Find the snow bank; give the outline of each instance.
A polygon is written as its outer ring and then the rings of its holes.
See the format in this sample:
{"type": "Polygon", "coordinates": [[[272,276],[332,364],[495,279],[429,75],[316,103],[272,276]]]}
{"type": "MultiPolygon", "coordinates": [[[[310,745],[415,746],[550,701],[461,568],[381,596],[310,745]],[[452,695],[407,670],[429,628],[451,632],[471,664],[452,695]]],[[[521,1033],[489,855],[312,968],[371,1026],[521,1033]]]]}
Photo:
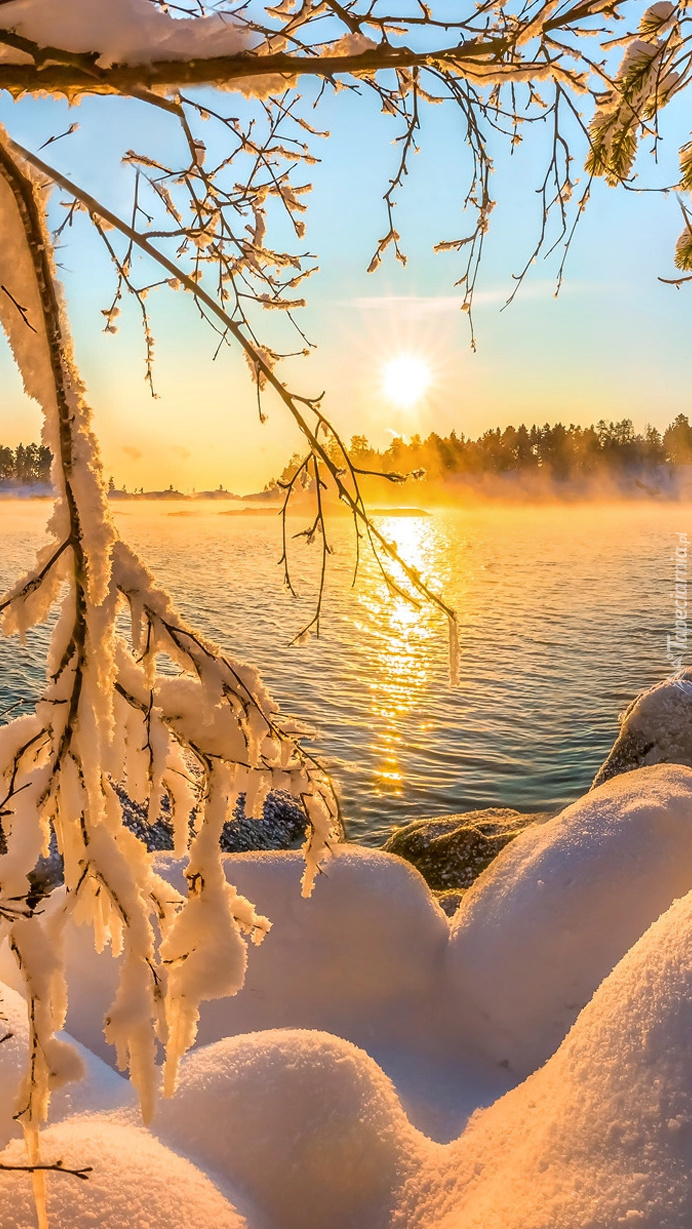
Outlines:
{"type": "Polygon", "coordinates": [[[430,1142],[409,1124],[390,1081],[367,1054],[345,1041],[323,1033],[287,1029],[228,1039],[195,1051],[183,1061],[180,1086],[174,1100],[160,1103],[155,1126],[161,1137],[206,1167],[229,1176],[233,1189],[242,1193],[259,1214],[259,1223],[289,1229],[384,1229],[390,1222],[403,1182],[417,1171],[430,1152],[430,1142]]]}
{"type": "MultiPolygon", "coordinates": [[[[330,1032],[367,1050],[394,1080],[415,1123],[441,1140],[460,1130],[467,1115],[488,1096],[499,1094],[552,1055],[597,986],[643,932],[674,900],[692,887],[692,769],[660,764],[622,776],[591,792],[559,817],[520,835],[477,881],[450,927],[417,872],[394,856],[355,846],[338,846],[309,900],[300,897],[301,855],[292,851],[230,855],[225,860],[226,875],[274,923],[260,948],[251,950],[246,984],[235,997],[202,1004],[199,1045],[262,1029],[299,1028],[330,1032]]],[[[115,994],[118,963],[108,954],[95,956],[89,930],[68,924],[65,943],[70,999],[67,1030],[112,1066],[115,1057],[103,1038],[103,1021],[115,994]]],[[[180,865],[172,857],[161,856],[156,868],[177,887],[185,888],[180,865]]],[[[0,979],[9,976],[0,950],[0,979]]]]}
{"type": "Polygon", "coordinates": [[[651,927],[602,985],[555,1056],[525,1083],[476,1117],[459,1141],[447,1148],[445,1164],[429,1166],[411,1185],[403,1222],[410,1229],[550,1229],[612,1229],[623,1224],[638,1229],[687,1229],[692,1222],[692,894],[688,894],[651,927]],[[428,1180],[434,1185],[433,1193],[420,1197],[428,1180]]]}
{"type": "Polygon", "coordinates": [[[692,889],[692,769],[660,763],[610,780],[547,823],[525,831],[499,855],[466,896],[455,919],[448,955],[449,991],[454,994],[459,1015],[465,1013],[483,1050],[496,1062],[508,1063],[519,1075],[528,1074],[553,1052],[599,984],[643,932],[677,898],[692,889]]]}
{"type": "MultiPolygon", "coordinates": [[[[224,859],[227,877],[268,911],[274,925],[260,948],[251,949],[246,984],[236,997],[202,1005],[198,1043],[207,1044],[229,1036],[280,1027],[317,1029],[333,1033],[365,1048],[394,1080],[411,1120],[437,1140],[454,1138],[474,1109],[506,1091],[513,1081],[504,1070],[482,1063],[462,1042],[463,1022],[456,1008],[450,1017],[443,977],[449,926],[418,873],[400,859],[372,850],[342,846],[326,864],[310,900],[300,896],[301,854],[285,852],[232,855],[224,859]]],[[[114,1065],[114,1052],[103,1036],[103,1019],[115,994],[119,964],[107,953],[95,955],[89,928],[67,924],[65,939],[66,970],[70,996],[67,1029],[106,1062],[114,1065]]],[[[184,891],[183,865],[166,854],[157,859],[156,869],[184,891]]],[[[0,946],[0,980],[17,977],[4,947],[0,946]]],[[[59,905],[63,894],[54,892],[48,910],[59,905]]]]}
{"type": "Polygon", "coordinates": [[[185,1060],[179,1098],[163,1110],[160,1132],[206,1165],[225,1173],[258,1212],[257,1224],[282,1229],[462,1229],[607,1229],[630,1224],[640,1229],[688,1229],[692,1218],[692,892],[672,906],[627,953],[594,996],[555,1055],[525,1083],[476,1116],[461,1137],[446,1147],[432,1144],[409,1126],[391,1085],[368,1056],[334,1037],[296,1031],[241,1037],[198,1050],[185,1060]]]}
{"type": "MultiPolygon", "coordinates": [[[[554,819],[520,835],[475,883],[451,928],[417,872],[392,855],[357,847],[339,846],[308,901],[300,896],[301,856],[290,852],[231,855],[224,860],[227,876],[275,923],[262,947],[252,952],[246,984],[236,997],[203,1006],[199,1047],[185,1060],[177,1099],[160,1101],[155,1126],[163,1140],[227,1182],[252,1229],[443,1229],[481,1229],[601,1229],[629,1222],[676,1229],[692,1216],[686,1193],[692,1154],[692,996],[691,896],[671,909],[671,902],[692,887],[692,768],[661,764],[616,777],[554,819]],[[477,1105],[487,1104],[548,1058],[544,1069],[462,1127],[477,1105]]],[[[93,953],[89,929],[67,924],[65,942],[71,1001],[69,1031],[113,1063],[101,1029],[115,988],[118,961],[93,953]]],[[[87,1081],[55,1096],[54,1113],[113,1108],[135,1129],[124,1081],[87,1053],[87,1081]]],[[[3,990],[12,1036],[0,1049],[0,1130],[11,1131],[9,1112],[26,1035],[22,1001],[3,990]]],[[[165,855],[156,866],[172,884],[183,886],[181,865],[165,855]]],[[[51,1139],[72,1140],[73,1119],[51,1139]]],[[[118,1229],[141,1225],[136,1201],[134,1219],[123,1219],[118,1229]]],[[[104,1152],[115,1172],[116,1155],[108,1142],[104,1152]]],[[[0,978],[12,975],[0,951],[0,978]]],[[[47,910],[61,907],[57,892],[47,910]]]]}
{"type": "MultiPolygon", "coordinates": [[[[358,847],[339,847],[334,857],[329,859],[310,899],[301,898],[300,881],[304,866],[300,853],[281,852],[229,856],[225,860],[226,873],[242,892],[255,892],[259,908],[267,908],[274,926],[260,948],[251,949],[246,984],[236,997],[202,1005],[198,1043],[211,1043],[227,1036],[278,1027],[311,1028],[334,1033],[366,1049],[394,1079],[415,1122],[438,1139],[455,1137],[474,1108],[509,1087],[505,1072],[492,1072],[490,1097],[470,1055],[460,1054],[458,1017],[449,1020],[442,977],[449,925],[418,873],[398,858],[358,847]]],[[[113,1067],[115,1054],[104,1038],[103,1022],[115,995],[119,964],[108,952],[96,956],[90,929],[67,922],[64,946],[69,993],[68,1032],[113,1067]]],[[[157,859],[157,870],[185,890],[181,864],[165,855],[157,859]]],[[[17,979],[17,971],[5,945],[0,947],[0,980],[17,979]]],[[[54,893],[46,911],[60,907],[63,893],[54,893]]]]}
{"type": "MultiPolygon", "coordinates": [[[[79,53],[100,52],[99,66],[108,67],[114,63],[131,64],[170,60],[187,60],[207,56],[233,55],[248,47],[247,30],[229,16],[213,15],[201,18],[174,18],[149,0],[70,0],[70,4],[60,4],[53,0],[10,0],[3,4],[0,22],[1,28],[13,30],[44,47],[52,47],[79,53]]],[[[21,62],[25,57],[20,53],[4,53],[3,60],[21,62]]]]}
{"type": "MultiPolygon", "coordinates": [[[[209,1178],[184,1159],[167,1149],[144,1130],[114,1124],[97,1117],[83,1117],[50,1128],[42,1138],[43,1161],[62,1161],[66,1167],[93,1166],[93,1171],[86,1182],[68,1175],[47,1174],[49,1229],[182,1229],[247,1229],[247,1223],[209,1178]]],[[[18,1173],[0,1172],[0,1229],[28,1229],[35,1224],[30,1177],[18,1173]]],[[[23,1144],[15,1140],[2,1155],[2,1162],[20,1164],[26,1161],[23,1144]]]]}

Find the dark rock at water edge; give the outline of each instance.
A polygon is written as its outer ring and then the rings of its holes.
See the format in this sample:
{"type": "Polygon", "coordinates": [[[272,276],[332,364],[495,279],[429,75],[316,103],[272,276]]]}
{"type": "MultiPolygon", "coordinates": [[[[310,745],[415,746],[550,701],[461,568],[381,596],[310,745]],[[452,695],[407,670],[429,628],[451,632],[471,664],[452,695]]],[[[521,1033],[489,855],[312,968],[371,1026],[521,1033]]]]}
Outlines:
{"type": "MultiPolygon", "coordinates": [[[[220,844],[223,852],[232,853],[299,848],[305,841],[308,829],[308,821],[305,811],[292,795],[283,791],[274,791],[266,797],[262,819],[250,819],[245,814],[245,797],[240,795],[233,817],[224,826],[220,844]]],[[[162,799],[162,815],[153,825],[147,821],[147,806],[135,804],[124,792],[119,791],[125,823],[152,850],[171,850],[173,846],[172,827],[167,815],[169,811],[168,798],[162,799]]]]}
{"type": "MultiPolygon", "coordinates": [[[[556,812],[536,812],[527,814],[508,808],[487,808],[438,818],[418,820],[395,830],[383,847],[385,851],[398,855],[412,864],[423,876],[431,889],[440,893],[467,889],[505,846],[529,825],[549,819],[556,812]]],[[[446,911],[452,908],[452,897],[438,901],[446,911]]]]}
{"type": "MultiPolygon", "coordinates": [[[[283,791],[274,791],[268,795],[265,801],[262,820],[250,819],[245,816],[244,795],[240,797],[233,818],[225,824],[221,840],[221,847],[224,852],[250,852],[256,850],[300,849],[307,837],[309,825],[305,810],[291,794],[283,791]]],[[[344,840],[344,833],[340,830],[339,840],[344,840]]]]}
{"type": "MultiPolygon", "coordinates": [[[[264,850],[298,849],[306,839],[308,824],[306,813],[293,796],[283,791],[274,791],[266,797],[262,819],[250,819],[245,816],[244,795],[240,796],[232,819],[225,823],[220,843],[223,853],[237,853],[264,850]]],[[[172,826],[169,819],[170,805],[166,796],[161,803],[162,816],[152,824],[148,823],[148,806],[133,802],[120,788],[118,794],[125,824],[152,851],[170,851],[173,847],[172,826]]],[[[42,857],[30,877],[32,890],[30,902],[35,904],[63,882],[63,862],[53,833],[48,856],[42,857]]],[[[338,839],[344,839],[342,831],[338,839]]]]}
{"type": "Polygon", "coordinates": [[[56,836],[52,831],[48,853],[40,857],[32,872],[28,876],[30,887],[27,902],[30,908],[34,908],[57,887],[63,883],[64,874],[62,857],[58,850],[56,836]]]}

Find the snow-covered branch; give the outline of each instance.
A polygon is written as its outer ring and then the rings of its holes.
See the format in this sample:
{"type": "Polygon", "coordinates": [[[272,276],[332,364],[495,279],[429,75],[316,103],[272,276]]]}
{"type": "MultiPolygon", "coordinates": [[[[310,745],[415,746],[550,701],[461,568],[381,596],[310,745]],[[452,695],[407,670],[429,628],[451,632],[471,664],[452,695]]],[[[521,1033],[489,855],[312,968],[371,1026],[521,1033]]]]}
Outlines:
{"type": "Polygon", "coordinates": [[[123,953],[117,990],[105,1032],[137,1085],[145,1118],[152,1114],[156,1090],[156,1039],[167,1047],[166,1089],[172,1093],[179,1058],[194,1039],[200,1001],[234,992],[242,984],[246,961],[245,934],[258,943],[270,924],[227,884],[220,863],[219,832],[243,793],[248,814],[257,815],[270,788],[288,789],[303,800],[309,821],[304,891],[309,894],[320,860],[329,847],[339,808],[327,777],[302,749],[254,670],[230,658],[184,622],[137,556],[120,541],[109,514],[101,466],[57,288],[39,185],[2,137],[0,141],[0,267],[10,293],[0,310],[28,391],[41,400],[46,422],[44,438],[52,447],[57,501],[51,524],[54,541],[42,551],[34,569],[0,604],[6,632],[22,632],[45,617],[54,601],[62,605],[49,650],[46,686],[34,713],[0,728],[0,938],[7,937],[26,984],[30,1021],[30,1066],[17,1115],[24,1127],[40,1207],[41,1167],[37,1131],[46,1114],[51,1088],[74,1073],[74,1058],[55,1035],[64,1021],[66,999],[58,946],[31,905],[30,874],[54,831],[65,868],[65,899],[61,915],[93,927],[96,944],[123,953]],[[189,851],[187,900],[157,877],[146,849],[124,825],[116,787],[124,787],[135,801],[148,799],[153,820],[164,795],[170,800],[178,853],[189,851]],[[180,678],[160,678],[155,657],[163,651],[178,664],[180,678]],[[130,615],[129,640],[116,627],[116,616],[125,603],[130,615]]]}
{"type": "MultiPolygon", "coordinates": [[[[643,133],[658,141],[658,113],[690,80],[692,44],[687,9],[659,0],[619,39],[615,25],[631,12],[626,0],[528,0],[513,9],[502,0],[484,0],[450,16],[422,4],[393,10],[381,0],[282,0],[266,7],[217,3],[213,12],[175,17],[150,0],[1,0],[0,5],[0,87],[12,95],[115,95],[154,109],[175,129],[176,162],[149,150],[123,151],[134,177],[130,220],[0,130],[0,317],[28,393],[43,409],[57,495],[46,548],[0,603],[2,630],[20,636],[59,606],[47,661],[45,688],[34,713],[0,727],[0,938],[7,937],[26,983],[31,1063],[18,1107],[39,1209],[44,1169],[37,1135],[53,1086],[75,1074],[75,1057],[55,1035],[65,1019],[65,988],[59,951],[59,925],[68,917],[92,927],[96,944],[120,954],[119,981],[105,1029],[122,1067],[129,1067],[147,1117],[157,1092],[156,1046],[165,1046],[165,1090],[172,1093],[181,1056],[194,1040],[201,1001],[236,992],[245,977],[248,941],[260,942],[271,923],[227,883],[219,861],[219,835],[241,794],[249,815],[258,815],[269,789],[288,790],[303,803],[309,822],[303,891],[309,893],[338,823],[338,804],[329,780],[276,707],[256,670],[235,660],[182,618],[140,558],[121,541],[111,518],[91,416],[75,364],[45,216],[48,187],[57,183],[70,197],[60,232],[84,212],[97,229],[116,274],[115,292],[104,314],[109,333],[128,295],[142,313],[150,382],[154,347],[145,296],[156,285],[185,290],[220,340],[242,349],[256,384],[261,417],[263,390],[270,389],[304,435],[307,454],[285,491],[285,510],[303,477],[315,502],[303,536],[322,545],[316,613],[299,636],[318,631],[328,558],[327,491],[348,507],[358,548],[370,544],[388,589],[413,601],[433,602],[449,621],[452,673],[457,659],[455,612],[370,520],[362,495],[359,469],[318,399],[292,392],[277,375],[281,349],[263,330],[268,308],[294,323],[302,353],[310,346],[295,317],[316,258],[304,249],[306,174],[322,135],[307,117],[325,89],[366,90],[398,125],[398,160],[384,192],[386,223],[369,267],[374,270],[389,253],[407,259],[393,213],[429,106],[448,101],[458,110],[471,167],[463,208],[471,214],[467,232],[439,243],[440,250],[459,252],[463,305],[469,314],[492,210],[492,142],[520,142],[529,125],[547,125],[552,137],[539,191],[541,223],[538,242],[518,280],[541,249],[559,246],[565,258],[593,176],[628,184],[643,133]],[[123,790],[157,819],[162,799],[168,799],[177,853],[188,858],[185,898],[158,877],[145,848],[123,824],[119,794],[123,790]],[[65,898],[49,934],[36,912],[29,877],[53,832],[65,865],[65,898]],[[186,90],[201,85],[239,91],[252,100],[241,117],[224,113],[223,100],[186,90]],[[224,145],[216,163],[209,162],[200,122],[211,120],[224,145]],[[589,176],[585,191],[573,202],[575,140],[589,176]],[[304,76],[318,80],[303,114],[296,83],[304,76]],[[160,653],[174,660],[180,675],[165,678],[156,669],[160,653]],[[290,231],[290,250],[269,238],[277,220],[290,231]],[[623,45],[621,67],[611,67],[611,44],[623,45]],[[158,280],[139,281],[142,266],[158,280]]],[[[691,268],[689,214],[683,204],[685,230],[676,256],[681,269],[691,268]]],[[[690,191],[692,158],[686,146],[681,155],[681,187],[690,191]]],[[[282,563],[291,584],[285,516],[282,563]]]]}

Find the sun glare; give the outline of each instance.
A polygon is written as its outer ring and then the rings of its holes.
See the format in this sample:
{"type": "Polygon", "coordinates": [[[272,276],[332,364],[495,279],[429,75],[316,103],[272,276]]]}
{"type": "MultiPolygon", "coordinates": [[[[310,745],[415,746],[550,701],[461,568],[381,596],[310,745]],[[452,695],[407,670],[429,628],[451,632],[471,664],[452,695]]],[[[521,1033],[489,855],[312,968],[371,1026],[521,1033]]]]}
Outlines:
{"type": "Polygon", "coordinates": [[[424,395],[431,382],[430,368],[424,360],[414,355],[404,353],[394,357],[386,363],[383,372],[383,389],[387,398],[398,406],[410,407],[416,404],[424,395]]]}

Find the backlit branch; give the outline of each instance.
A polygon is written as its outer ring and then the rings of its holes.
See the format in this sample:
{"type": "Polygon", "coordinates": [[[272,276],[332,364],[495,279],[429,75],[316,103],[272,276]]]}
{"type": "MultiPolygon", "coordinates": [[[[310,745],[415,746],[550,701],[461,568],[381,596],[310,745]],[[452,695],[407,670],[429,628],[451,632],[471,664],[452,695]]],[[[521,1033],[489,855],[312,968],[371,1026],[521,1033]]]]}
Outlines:
{"type": "Polygon", "coordinates": [[[45,1224],[43,1177],[37,1130],[46,1116],[51,1089],[64,1070],[67,1045],[54,1036],[64,1023],[66,1001],[60,953],[50,941],[31,902],[30,875],[53,830],[65,866],[64,912],[92,925],[98,948],[109,942],[122,956],[120,980],[105,1029],[121,1067],[129,1067],[146,1118],[151,1115],[156,1091],[156,1038],[166,1044],[166,1090],[173,1092],[179,1059],[195,1038],[200,1000],[232,993],[242,984],[246,959],[245,934],[258,943],[270,924],[227,883],[220,859],[220,834],[242,793],[248,814],[257,816],[270,789],[289,790],[304,802],[309,826],[303,891],[307,894],[338,825],[338,804],[326,773],[297,740],[294,723],[282,718],[255,670],[238,663],[186,624],[135,554],[120,542],[109,513],[102,470],[58,295],[38,186],[5,137],[0,140],[0,201],[4,243],[12,245],[12,272],[35,330],[17,333],[13,315],[3,317],[29,389],[42,399],[58,497],[50,527],[56,539],[42,551],[32,572],[0,604],[5,632],[24,632],[59,602],[62,609],[52,635],[45,688],[33,714],[0,727],[0,940],[7,937],[25,982],[29,1016],[29,1066],[16,1116],[24,1129],[41,1227],[45,1224]],[[169,797],[178,855],[188,857],[188,896],[186,900],[159,879],[143,846],[123,824],[118,788],[137,802],[148,799],[150,820],[157,819],[163,795],[169,797]],[[196,967],[212,937],[221,958],[214,976],[196,967]],[[178,678],[161,678],[156,667],[159,653],[167,653],[181,669],[178,678]],[[125,601],[130,614],[129,642],[116,621],[125,601]],[[186,754],[199,762],[199,782],[190,781],[186,754]]]}
{"type": "MultiPolygon", "coordinates": [[[[357,472],[351,469],[356,488],[350,488],[344,480],[342,467],[333,460],[318,433],[323,423],[333,435],[335,430],[327,421],[316,403],[292,394],[280,381],[261,350],[246,335],[243,329],[205,289],[186,274],[144,235],[133,230],[130,225],[78,186],[17,143],[12,142],[12,148],[38,170],[57,183],[82,203],[89,212],[101,218],[154,260],[196,298],[221,322],[247,355],[251,364],[281,399],[310,445],[312,456],[329,473],[339,499],[347,505],[357,524],[365,530],[370,541],[382,555],[393,561],[402,572],[414,592],[437,607],[445,614],[452,625],[456,625],[456,613],[443,599],[430,588],[415,569],[404,560],[393,543],[389,542],[369,517],[357,483],[357,472]],[[308,415],[313,419],[314,425],[309,424],[308,415]]],[[[383,569],[388,587],[402,596],[410,595],[383,569]]],[[[341,444],[342,452],[346,455],[346,448],[341,444]]]]}

